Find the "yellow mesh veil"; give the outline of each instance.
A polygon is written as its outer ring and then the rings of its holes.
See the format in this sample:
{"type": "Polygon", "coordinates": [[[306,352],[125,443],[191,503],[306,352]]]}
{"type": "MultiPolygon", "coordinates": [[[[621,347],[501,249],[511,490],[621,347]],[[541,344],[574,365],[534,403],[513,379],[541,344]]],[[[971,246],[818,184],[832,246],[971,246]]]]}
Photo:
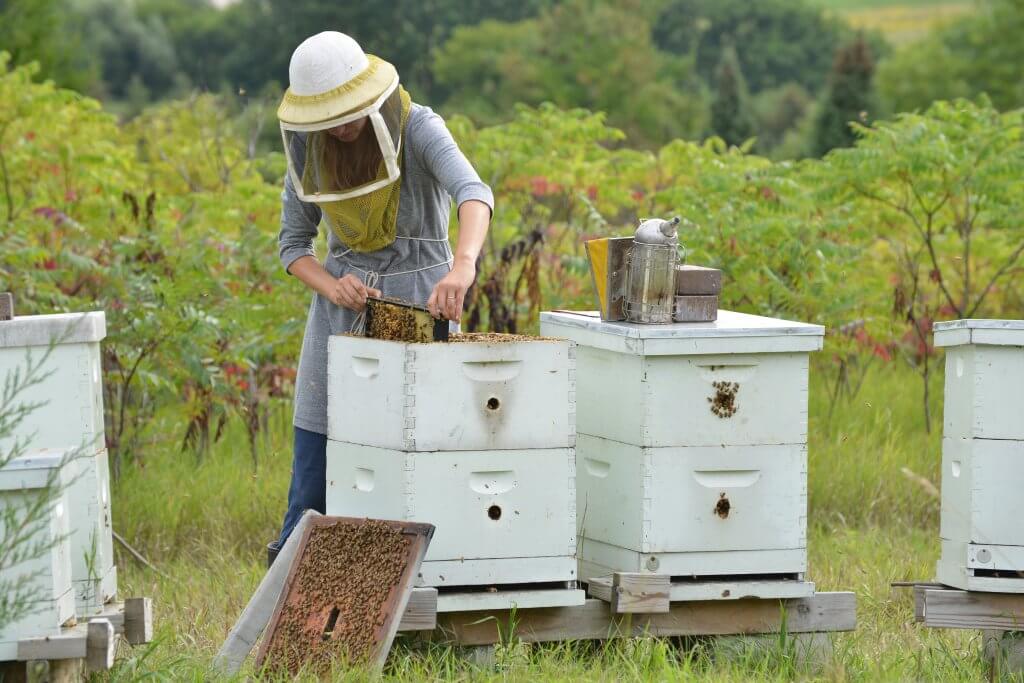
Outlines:
{"type": "MultiPolygon", "coordinates": [[[[353,251],[366,252],[378,250],[395,241],[401,182],[400,178],[377,189],[355,197],[332,201],[317,201],[317,205],[322,209],[325,221],[332,231],[353,251]]],[[[379,114],[394,137],[391,141],[398,153],[398,166],[401,167],[404,150],[404,133],[411,107],[411,98],[404,88],[398,86],[399,98],[389,98],[380,109],[379,114]]],[[[301,181],[303,189],[318,185],[321,179],[330,175],[324,166],[326,157],[323,150],[328,132],[316,131],[308,134],[306,142],[307,161],[304,165],[301,181]]],[[[389,176],[386,164],[382,159],[376,177],[372,182],[384,180],[389,176]]]]}

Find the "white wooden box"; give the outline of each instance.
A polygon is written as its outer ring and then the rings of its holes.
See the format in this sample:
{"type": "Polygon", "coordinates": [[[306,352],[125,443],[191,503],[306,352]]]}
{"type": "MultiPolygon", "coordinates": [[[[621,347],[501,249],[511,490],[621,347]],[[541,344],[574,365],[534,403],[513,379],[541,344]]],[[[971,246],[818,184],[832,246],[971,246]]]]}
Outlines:
{"type": "Polygon", "coordinates": [[[67,490],[67,498],[70,515],[70,545],[77,614],[81,617],[101,612],[105,603],[115,597],[117,586],[113,547],[108,452],[104,449],[94,454],[83,453],[72,458],[69,464],[73,476],[67,490]]]}
{"type": "Polygon", "coordinates": [[[1011,439],[1024,440],[1024,348],[1024,321],[1008,320],[959,320],[935,324],[934,345],[946,348],[944,436],[954,438],[1011,439]]]}
{"type": "Polygon", "coordinates": [[[721,311],[717,322],[652,325],[601,321],[596,313],[542,313],[541,334],[569,338],[577,343],[577,432],[637,445],[658,447],[787,444],[806,443],[807,428],[808,352],[822,348],[823,327],[721,311]]]}
{"type": "Polygon", "coordinates": [[[581,434],[578,440],[577,495],[581,561],[619,571],[628,569],[607,564],[611,555],[629,559],[628,571],[652,571],[682,575],[721,575],[763,573],[802,573],[806,568],[806,447],[799,445],[646,448],[581,434]],[[775,557],[764,564],[752,561],[759,555],[775,557]]]}
{"type": "Polygon", "coordinates": [[[421,569],[421,586],[457,586],[574,581],[576,577],[575,459],[571,448],[432,452],[401,451],[329,440],[327,451],[327,484],[326,513],[336,515],[428,522],[437,527],[421,569]]]}
{"type": "Polygon", "coordinates": [[[716,322],[654,325],[602,321],[594,312],[546,312],[541,315],[541,334],[568,338],[577,344],[578,507],[581,580],[617,571],[644,572],[692,577],[760,575],[802,575],[806,570],[806,469],[808,354],[823,347],[823,327],[720,310],[716,322]]]}
{"type": "Polygon", "coordinates": [[[942,554],[937,566],[937,577],[941,582],[967,590],[984,590],[1000,592],[1024,592],[1024,579],[1016,574],[1024,571],[1024,498],[1020,493],[1024,487],[1024,441],[1014,440],[947,438],[943,438],[942,474],[942,500],[940,530],[942,554]]]}
{"type": "Polygon", "coordinates": [[[966,590],[1005,592],[1024,592],[1024,503],[1024,367],[1024,320],[958,320],[934,325],[935,346],[945,347],[946,353],[941,519],[942,553],[935,570],[939,581],[966,590]]]}
{"type": "MultiPolygon", "coordinates": [[[[30,610],[28,614],[0,629],[0,661],[16,660],[17,642],[23,638],[58,635],[62,625],[75,617],[75,604],[71,573],[70,546],[68,539],[69,517],[65,488],[68,481],[65,451],[49,450],[14,459],[0,470],[0,508],[13,524],[24,520],[27,508],[36,503],[41,495],[49,496],[45,517],[30,526],[28,541],[17,546],[29,555],[17,564],[0,569],[0,583],[7,591],[17,584],[21,584],[22,595],[31,598],[30,610]],[[27,551],[32,546],[38,548],[39,552],[27,551]]],[[[0,527],[0,536],[7,536],[6,524],[0,527]]],[[[0,539],[4,543],[13,542],[8,536],[0,539]]]]}
{"type": "Polygon", "coordinates": [[[0,321],[0,379],[8,378],[16,371],[24,375],[28,358],[35,364],[46,358],[40,373],[42,380],[18,394],[17,403],[25,405],[39,405],[17,426],[15,434],[0,438],[0,451],[10,450],[15,437],[26,440],[27,450],[46,448],[80,448],[85,452],[94,453],[105,447],[100,342],[106,335],[105,316],[103,312],[15,317],[12,321],[0,321]]]}
{"type": "Polygon", "coordinates": [[[573,446],[576,431],[575,420],[574,354],[571,343],[559,340],[536,340],[511,342],[405,343],[341,335],[329,339],[328,400],[328,435],[331,440],[409,451],[438,451],[506,449],[565,448],[573,446]]]}

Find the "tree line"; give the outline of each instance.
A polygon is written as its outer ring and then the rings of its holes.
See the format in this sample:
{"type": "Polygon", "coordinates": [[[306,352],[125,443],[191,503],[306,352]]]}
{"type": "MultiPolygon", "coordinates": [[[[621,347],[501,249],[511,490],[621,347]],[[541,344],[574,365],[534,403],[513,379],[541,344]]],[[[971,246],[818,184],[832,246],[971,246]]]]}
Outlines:
{"type": "MultiPolygon", "coordinates": [[[[517,102],[535,106],[543,102],[606,112],[609,122],[627,133],[632,143],[651,148],[675,138],[699,139],[715,135],[736,146],[756,137],[754,151],[778,158],[817,156],[853,140],[849,123],[928,106],[932,100],[988,92],[999,107],[1020,105],[1019,69],[1024,63],[1024,51],[1016,37],[1024,26],[1024,12],[1016,0],[993,0],[917,45],[894,52],[878,34],[858,35],[835,16],[804,0],[523,0],[395,0],[371,3],[325,3],[318,0],[241,0],[219,9],[205,0],[0,0],[0,43],[16,64],[39,61],[42,77],[99,98],[121,116],[132,117],[154,102],[177,98],[197,89],[275,101],[286,81],[290,53],[304,37],[329,28],[350,33],[368,49],[395,63],[415,98],[447,114],[464,113],[483,126],[511,119],[517,102]]],[[[270,124],[262,137],[266,145],[276,145],[270,124]]],[[[271,124],[272,106],[264,113],[271,124]]]]}

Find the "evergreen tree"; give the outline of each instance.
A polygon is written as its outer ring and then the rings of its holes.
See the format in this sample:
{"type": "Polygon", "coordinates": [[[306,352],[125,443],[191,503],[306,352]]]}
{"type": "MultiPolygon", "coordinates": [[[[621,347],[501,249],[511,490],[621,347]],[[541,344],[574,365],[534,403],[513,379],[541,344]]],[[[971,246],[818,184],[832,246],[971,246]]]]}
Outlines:
{"type": "Polygon", "coordinates": [[[861,35],[855,41],[838,49],[832,71],[815,126],[811,150],[820,157],[833,148],[851,146],[857,138],[849,123],[853,121],[867,122],[873,104],[872,81],[875,67],[870,49],[861,35]]]}
{"type": "Polygon", "coordinates": [[[714,96],[711,106],[711,120],[713,132],[730,145],[740,145],[754,135],[755,131],[754,119],[750,107],[748,91],[735,48],[731,44],[722,49],[721,58],[716,71],[714,96]]]}

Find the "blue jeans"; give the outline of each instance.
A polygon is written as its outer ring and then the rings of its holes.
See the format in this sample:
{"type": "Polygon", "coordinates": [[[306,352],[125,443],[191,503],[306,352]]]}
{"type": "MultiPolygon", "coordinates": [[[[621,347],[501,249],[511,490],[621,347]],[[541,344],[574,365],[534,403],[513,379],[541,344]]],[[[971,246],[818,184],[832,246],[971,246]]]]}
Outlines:
{"type": "Polygon", "coordinates": [[[294,441],[292,474],[288,497],[288,504],[282,527],[281,535],[275,547],[281,548],[306,510],[312,509],[324,514],[326,505],[326,435],[294,427],[294,441]]]}

